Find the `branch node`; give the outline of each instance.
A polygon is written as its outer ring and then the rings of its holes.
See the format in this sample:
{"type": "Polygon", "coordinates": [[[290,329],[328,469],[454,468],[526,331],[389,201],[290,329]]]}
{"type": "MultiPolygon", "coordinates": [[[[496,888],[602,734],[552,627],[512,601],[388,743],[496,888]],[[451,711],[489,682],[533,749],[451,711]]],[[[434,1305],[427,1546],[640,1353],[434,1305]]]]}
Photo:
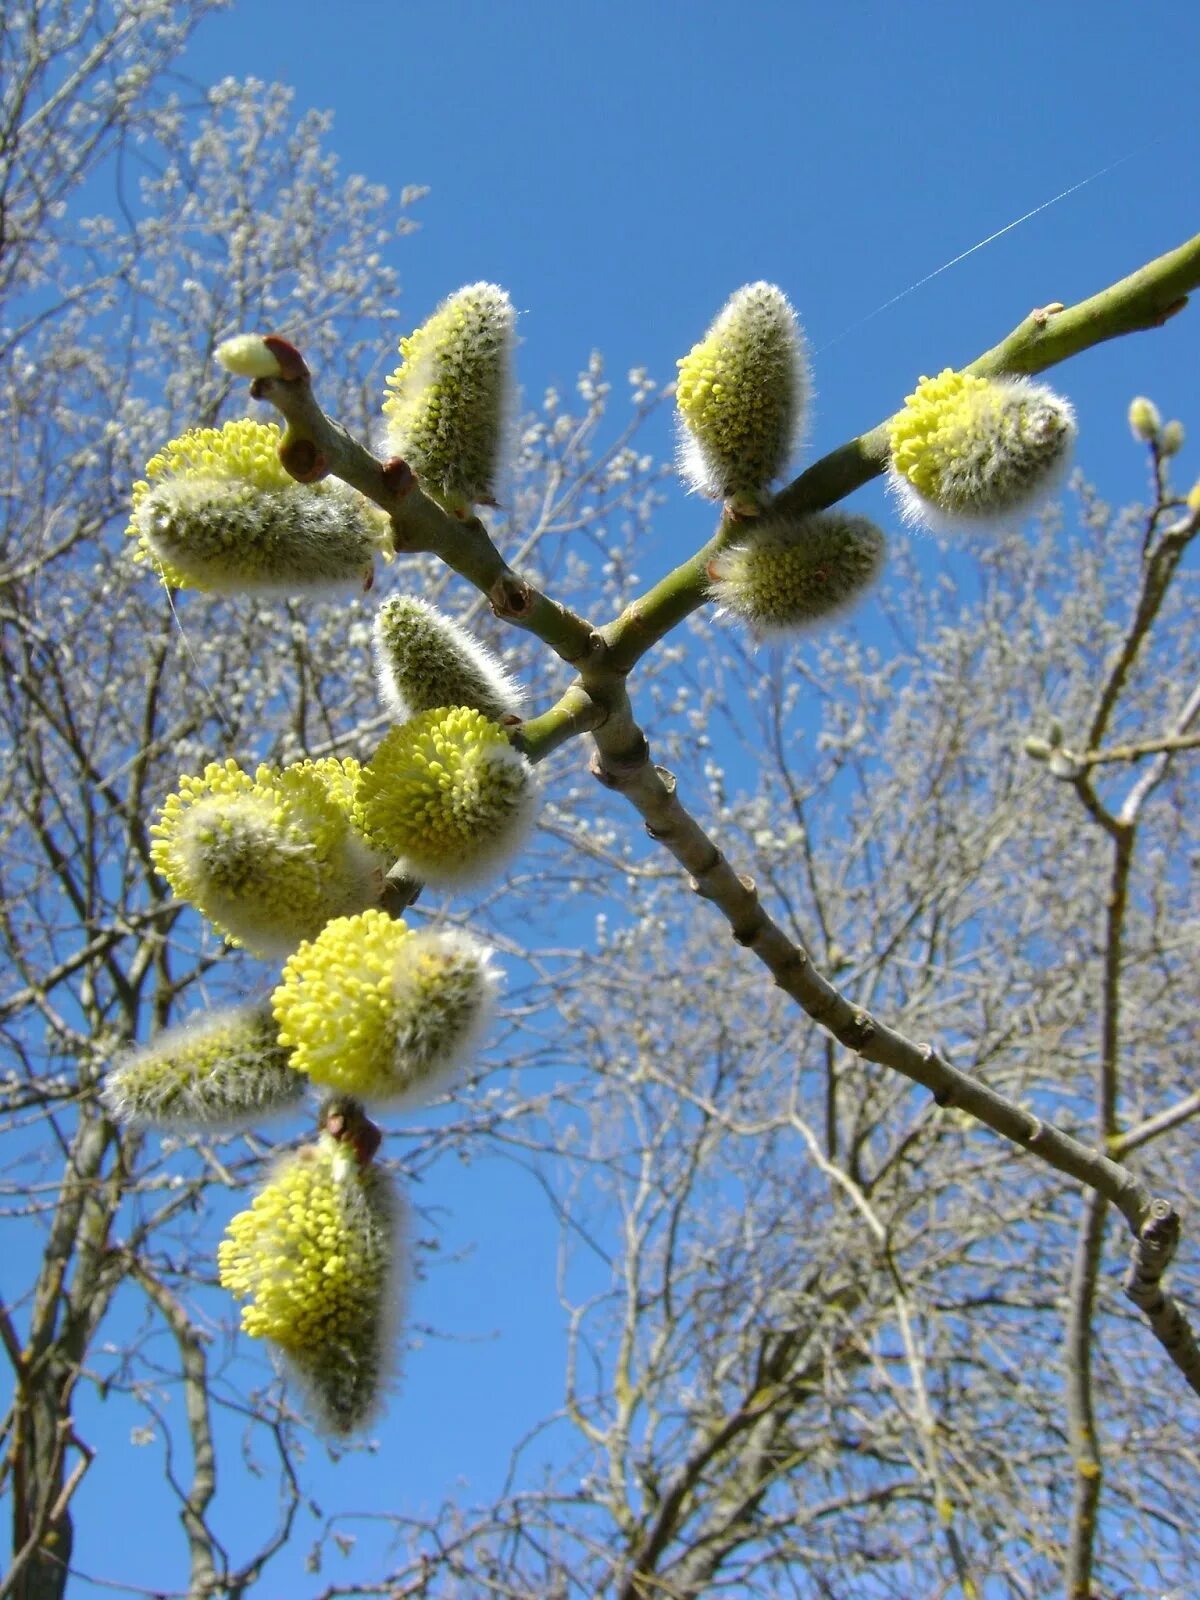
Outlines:
{"type": "Polygon", "coordinates": [[[364,1167],[370,1164],[382,1143],[382,1132],[367,1116],[360,1103],[348,1096],[334,1096],[323,1104],[318,1115],[318,1127],[338,1142],[351,1146],[360,1165],[364,1167]]]}
{"type": "Polygon", "coordinates": [[[606,787],[617,790],[638,774],[648,761],[649,749],[645,736],[639,730],[632,751],[621,755],[607,754],[602,755],[598,749],[594,750],[588,766],[591,774],[606,787]]]}
{"type": "Polygon", "coordinates": [[[851,1024],[851,1029],[857,1036],[858,1042],[855,1048],[860,1051],[876,1033],[876,1023],[869,1013],[860,1010],[855,1012],[851,1024]]]}
{"type": "Polygon", "coordinates": [[[1152,319],[1151,326],[1161,327],[1169,320],[1178,314],[1188,305],[1189,298],[1186,294],[1171,303],[1152,319]]]}
{"type": "Polygon", "coordinates": [[[605,768],[598,750],[594,750],[589,761],[589,772],[597,781],[607,788],[614,789],[618,787],[618,780],[605,768]]]}
{"type": "Polygon", "coordinates": [[[783,963],[775,970],[773,978],[774,984],[789,993],[790,974],[803,972],[809,962],[808,952],[798,945],[793,946],[783,963]]]}
{"type": "Polygon", "coordinates": [[[294,437],[286,434],[278,449],[280,463],[292,478],[301,483],[314,483],[328,476],[330,468],[327,458],[317,447],[312,440],[302,436],[294,437]]]}
{"type": "Polygon", "coordinates": [[[396,500],[403,499],[416,485],[416,477],[406,461],[398,456],[392,456],[382,464],[381,473],[383,485],[390,495],[396,500]]]}
{"type": "Polygon", "coordinates": [[[488,592],[488,599],[494,614],[499,618],[518,619],[527,616],[533,608],[534,600],[528,584],[511,573],[505,573],[493,583],[488,592]]]}
{"type": "Polygon", "coordinates": [[[712,899],[715,892],[707,887],[704,880],[710,876],[721,863],[721,854],[715,845],[711,845],[711,855],[709,861],[693,876],[689,880],[690,889],[704,898],[712,899]]]}
{"type": "Polygon", "coordinates": [[[570,665],[574,666],[586,663],[594,663],[597,659],[602,657],[607,648],[607,644],[601,633],[593,628],[588,634],[584,649],[576,654],[568,655],[564,652],[563,657],[570,665]]]}

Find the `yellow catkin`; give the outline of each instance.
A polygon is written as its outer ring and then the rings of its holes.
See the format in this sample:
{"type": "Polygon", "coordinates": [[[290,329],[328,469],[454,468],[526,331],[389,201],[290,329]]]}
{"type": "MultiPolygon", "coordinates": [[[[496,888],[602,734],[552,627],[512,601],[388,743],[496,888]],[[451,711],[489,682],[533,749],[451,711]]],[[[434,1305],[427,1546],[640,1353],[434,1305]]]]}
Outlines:
{"type": "Polygon", "coordinates": [[[486,948],[458,929],[411,929],[379,910],[370,910],[331,922],[314,941],[304,943],[286,963],[272,1001],[281,1041],[291,1048],[291,1065],[320,1085],[367,1100],[392,1101],[426,1097],[470,1048],[487,1017],[493,982],[486,948]]]}
{"type": "Polygon", "coordinates": [[[433,885],[450,887],[477,881],[501,869],[519,847],[536,810],[537,785],[530,762],[514,748],[504,728],[470,707],[443,707],[430,710],[391,730],[360,777],[357,816],[366,834],[380,849],[403,859],[413,875],[433,885]]]}
{"type": "Polygon", "coordinates": [[[746,535],[718,555],[709,566],[710,592],[726,611],[747,623],[763,638],[797,631],[841,612],[863,594],[881,571],[886,546],[882,532],[866,519],[835,511],[792,519],[769,511],[746,525],[746,535]]]}
{"type": "Polygon", "coordinates": [[[281,1352],[304,1383],[324,1424],[335,1433],[350,1433],[368,1418],[376,1402],[387,1353],[395,1244],[394,1200],[386,1176],[369,1164],[361,1165],[349,1148],[323,1133],[317,1142],[284,1159],[250,1207],[233,1218],[217,1251],[221,1286],[244,1303],[240,1325],[249,1336],[268,1340],[281,1352]]]}
{"type": "Polygon", "coordinates": [[[369,576],[376,553],[389,547],[387,518],[355,491],[334,478],[306,486],[293,480],[278,460],[282,435],[278,426],[243,418],[216,428],[191,429],[170,442],[147,463],[145,478],[134,484],[128,536],[136,540],[135,559],[154,567],[166,585],[215,593],[290,593],[307,588],[361,584],[369,576]]]}
{"type": "Polygon", "coordinates": [[[805,345],[795,314],[785,295],[775,286],[761,281],[741,288],[731,297],[706,334],[677,364],[676,400],[681,427],[680,469],[693,488],[710,496],[730,498],[735,507],[753,513],[766,499],[770,484],[784,471],[802,429],[809,385],[805,345]]]}
{"type": "Polygon", "coordinates": [[[427,491],[453,511],[463,514],[473,503],[494,501],[511,388],[510,368],[516,316],[507,292],[496,285],[482,282],[464,287],[444,301],[426,323],[400,342],[401,364],[386,381],[389,393],[383,404],[389,448],[408,463],[427,491]]]}
{"type": "Polygon", "coordinates": [[[890,452],[889,483],[907,520],[937,528],[993,521],[1030,510],[1052,490],[1068,460],[1076,429],[1071,405],[1049,388],[1020,379],[988,379],[946,368],[934,378],[924,377],[888,425],[890,452]]]}
{"type": "Polygon", "coordinates": [[[178,897],[197,907],[228,939],[264,955],[285,954],[305,938],[314,936],[330,918],[361,909],[379,899],[384,861],[355,827],[352,818],[353,796],[360,774],[357,762],[332,760],[300,763],[281,770],[262,764],[251,777],[231,759],[207,766],[201,775],[181,777],[179,791],[167,798],[152,832],[152,860],[178,897]]]}
{"type": "Polygon", "coordinates": [[[208,1014],[162,1032],[149,1044],[120,1060],[106,1079],[103,1091],[104,1105],[117,1120],[142,1125],[184,1129],[238,1127],[294,1106],[307,1088],[307,1080],[291,1066],[269,1006],[251,1005],[208,1014]]]}

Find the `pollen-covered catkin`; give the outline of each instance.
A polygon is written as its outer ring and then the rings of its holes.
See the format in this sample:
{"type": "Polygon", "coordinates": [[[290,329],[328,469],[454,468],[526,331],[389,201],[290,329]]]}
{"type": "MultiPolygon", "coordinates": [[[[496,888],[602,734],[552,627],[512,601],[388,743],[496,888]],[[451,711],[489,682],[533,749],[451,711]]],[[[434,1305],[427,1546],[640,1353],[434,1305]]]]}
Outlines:
{"type": "Polygon", "coordinates": [[[389,732],[359,777],[355,813],[366,835],[380,849],[402,859],[409,874],[435,887],[455,887],[481,881],[502,869],[520,847],[536,813],[538,786],[531,764],[513,745],[503,728],[469,706],[428,710],[389,732]]]}
{"type": "Polygon", "coordinates": [[[495,723],[519,713],[522,695],[497,661],[460,626],[421,598],[399,595],[388,600],[377,614],[374,630],[374,648],[381,698],[398,723],[438,707],[463,706],[476,710],[495,723]]]}
{"type": "Polygon", "coordinates": [[[461,929],[413,929],[375,909],[359,915],[332,921],[314,941],[304,943],[287,961],[272,1001],[282,1040],[291,1048],[292,1065],[322,1086],[377,1103],[431,1098],[477,1040],[489,1015],[495,980],[488,950],[461,929]]]}
{"type": "Polygon", "coordinates": [[[240,1325],[249,1336],[270,1341],[302,1384],[323,1428],[337,1436],[352,1434],[369,1421],[376,1408],[388,1363],[395,1307],[399,1206],[387,1175],[358,1157],[352,1147],[323,1132],[316,1143],[284,1158],[250,1207],[233,1218],[217,1251],[221,1286],[244,1302],[240,1325]]]}
{"type": "Polygon", "coordinates": [[[282,437],[280,427],[247,419],[187,432],[173,440],[146,465],[146,479],[134,484],[128,534],[138,542],[134,558],[153,567],[168,586],[222,594],[288,595],[306,590],[362,587],[371,574],[376,553],[388,547],[388,520],[353,489],[333,478],[307,486],[291,479],[277,456],[282,437]]]}
{"type": "Polygon", "coordinates": [[[401,364],[386,381],[390,392],[383,405],[389,450],[406,461],[426,492],[455,514],[465,515],[475,503],[494,503],[511,398],[515,312],[508,294],[495,284],[481,282],[462,288],[443,302],[426,323],[400,342],[401,364]]]}
{"type": "Polygon", "coordinates": [[[278,1028],[269,1005],[249,1005],[207,1014],[161,1032],[151,1043],[124,1056],[107,1076],[101,1097],[113,1119],[134,1125],[184,1130],[238,1128],[294,1107],[306,1091],[308,1080],[289,1065],[289,1049],[280,1043],[278,1028]]]}
{"type": "Polygon", "coordinates": [[[934,378],[923,378],[888,425],[891,458],[888,481],[906,520],[940,530],[1008,521],[1031,510],[1053,491],[1068,463],[1076,431],[1071,405],[1049,388],[1021,378],[988,379],[947,369],[934,378]]]}
{"type": "Polygon", "coordinates": [[[302,763],[280,770],[263,764],[252,777],[231,760],[210,764],[199,777],[182,777],[179,791],[167,798],[158,821],[152,828],[152,860],[178,897],[189,902],[231,941],[263,956],[285,955],[334,917],[355,912],[379,900],[386,862],[354,826],[350,814],[358,763],[331,759],[302,763]]]}
{"type": "Polygon", "coordinates": [[[785,295],[774,285],[759,281],[736,291],[704,336],[678,364],[676,398],[680,424],[680,471],[698,492],[729,501],[734,511],[753,516],[767,500],[770,485],[783,473],[803,430],[810,386],[805,342],[794,311],[785,295]]]}
{"type": "Polygon", "coordinates": [[[725,611],[749,624],[763,638],[799,630],[845,609],[863,594],[882,569],[886,545],[883,533],[867,519],[834,510],[794,519],[770,512],[749,524],[738,541],[721,552],[709,565],[710,592],[725,611]]]}

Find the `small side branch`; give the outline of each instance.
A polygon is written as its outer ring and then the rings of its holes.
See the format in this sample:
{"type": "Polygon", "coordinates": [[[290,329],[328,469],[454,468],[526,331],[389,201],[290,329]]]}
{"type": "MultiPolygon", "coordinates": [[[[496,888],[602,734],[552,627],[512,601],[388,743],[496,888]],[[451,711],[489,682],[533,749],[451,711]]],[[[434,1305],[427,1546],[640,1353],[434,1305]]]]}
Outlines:
{"type": "Polygon", "coordinates": [[[15,1551],[12,1563],[7,1572],[0,1576],[0,1600],[21,1592],[18,1587],[25,1570],[51,1533],[62,1523],[72,1499],[94,1458],[94,1451],[75,1433],[70,1416],[60,1419],[55,1430],[50,1473],[46,1475],[49,1487],[60,1477],[68,1448],[74,1448],[79,1458],[54,1497],[46,1494],[34,1513],[26,1518],[19,1532],[24,1533],[24,1540],[15,1551]]]}
{"type": "Polygon", "coordinates": [[[1076,753],[1064,748],[1062,754],[1065,760],[1079,767],[1089,767],[1107,763],[1135,763],[1149,756],[1164,753],[1175,753],[1200,748],[1200,735],[1170,736],[1080,753],[1076,753]]]}
{"type": "Polygon", "coordinates": [[[1189,1120],[1200,1112],[1200,1091],[1196,1091],[1174,1105],[1108,1140],[1108,1152],[1116,1159],[1122,1159],[1134,1150],[1189,1120]]]}

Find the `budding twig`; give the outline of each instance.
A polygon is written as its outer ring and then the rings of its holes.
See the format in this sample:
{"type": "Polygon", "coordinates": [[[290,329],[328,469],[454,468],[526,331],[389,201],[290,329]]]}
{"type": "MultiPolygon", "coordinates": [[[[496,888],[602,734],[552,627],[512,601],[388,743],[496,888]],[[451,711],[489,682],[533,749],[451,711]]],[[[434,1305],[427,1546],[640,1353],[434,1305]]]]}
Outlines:
{"type": "MultiPolygon", "coordinates": [[[[960,1107],[997,1133],[1116,1205],[1138,1241],[1130,1292],[1188,1382],[1200,1394],[1200,1360],[1184,1315],[1157,1288],[1179,1230],[1178,1212],[1123,1166],[951,1066],[933,1045],[915,1042],[853,1004],[813,966],[803,945],[787,936],[763,908],[753,880],[739,875],[676,797],[674,776],[653,765],[625,687],[625,675],[650,648],[710,597],[710,566],[738,536],[737,519],[727,510],[710,540],[600,631],[510,570],[478,518],[450,516],[420,490],[403,460],[381,463],[319,408],[307,376],[292,364],[297,376],[257,378],[254,393],[276,405],[289,423],[289,439],[308,439],[316,458],[390,514],[397,551],[431,551],[488,596],[496,613],[538,637],[579,672],[578,680],[551,710],[518,729],[513,741],[534,762],[577,733],[591,731],[597,747],[591,770],[606,786],[619,790],[641,814],[649,831],[690,874],[694,890],[719,908],[738,942],[751,950],[802,1010],[848,1049],[930,1090],[939,1105],[960,1107]]],[[[1030,313],[1005,339],[964,368],[965,373],[985,378],[1037,374],[1110,337],[1158,326],[1177,313],[1200,282],[1200,235],[1071,308],[1054,301],[1030,313]]],[[[891,453],[887,419],[832,451],[792,481],[772,503],[772,510],[793,517],[822,511],[884,471],[891,453]]],[[[1088,743],[1098,759],[1105,718],[1098,716],[1088,743]]]]}

